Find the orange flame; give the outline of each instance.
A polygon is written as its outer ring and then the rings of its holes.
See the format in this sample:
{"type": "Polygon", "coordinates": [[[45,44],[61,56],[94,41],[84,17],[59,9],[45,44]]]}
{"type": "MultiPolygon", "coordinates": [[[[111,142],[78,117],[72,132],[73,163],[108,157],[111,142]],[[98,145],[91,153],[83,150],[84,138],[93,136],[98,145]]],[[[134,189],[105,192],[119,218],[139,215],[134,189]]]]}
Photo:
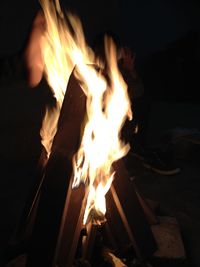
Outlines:
{"type": "Polygon", "coordinates": [[[87,97],[86,109],[87,115],[87,120],[84,130],[80,147],[73,159],[74,167],[74,176],[73,187],[77,187],[80,183],[84,182],[88,187],[89,191],[84,219],[84,224],[86,223],[89,215],[93,209],[100,217],[104,216],[106,211],[105,196],[110,187],[113,180],[114,174],[112,167],[113,162],[126,155],[129,149],[129,145],[123,143],[120,139],[120,131],[127,117],[132,118],[131,106],[127,91],[127,87],[118,68],[117,61],[117,56],[115,44],[108,38],[105,39],[105,49],[108,67],[109,85],[102,72],[95,69],[94,53],[86,43],[82,27],[78,18],[69,14],[67,16],[70,26],[65,20],[58,1],[56,1],[56,6],[47,0],[41,0],[47,25],[46,34],[43,39],[42,46],[43,54],[45,65],[45,72],[48,82],[52,89],[57,101],[57,106],[53,113],[46,113],[41,132],[43,142],[50,153],[53,138],[57,129],[57,123],[69,76],[74,66],[76,65],[75,74],[78,79],[81,83],[82,88],[87,97]]]}

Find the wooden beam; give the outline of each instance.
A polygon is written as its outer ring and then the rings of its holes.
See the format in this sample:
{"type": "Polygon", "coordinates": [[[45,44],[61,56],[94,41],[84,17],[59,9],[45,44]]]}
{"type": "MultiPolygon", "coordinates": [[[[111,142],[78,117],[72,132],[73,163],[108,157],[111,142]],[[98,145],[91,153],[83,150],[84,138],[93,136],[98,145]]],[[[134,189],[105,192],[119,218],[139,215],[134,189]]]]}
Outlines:
{"type": "MultiPolygon", "coordinates": [[[[71,191],[71,180],[73,172],[72,161],[72,157],[79,147],[81,128],[85,113],[85,96],[72,72],[64,99],[58,124],[58,129],[53,141],[52,151],[46,167],[44,179],[41,189],[39,202],[28,253],[27,258],[27,267],[44,266],[42,267],[56,266],[56,264],[59,248],[61,241],[60,234],[63,230],[61,226],[66,219],[62,211],[66,211],[66,203],[69,191],[74,198],[74,194],[78,197],[80,192],[75,193],[71,191]]],[[[73,203],[73,210],[79,212],[80,208],[84,208],[79,204],[82,204],[82,196],[77,203],[73,203]]],[[[69,239],[73,237],[72,233],[69,239]]],[[[80,217],[78,221],[82,221],[80,217]]],[[[68,250],[65,255],[67,256],[68,250]]]]}
{"type": "Polygon", "coordinates": [[[134,186],[133,182],[131,182],[129,174],[126,169],[122,159],[114,163],[115,177],[111,189],[107,194],[107,220],[111,230],[117,239],[118,248],[121,246],[128,246],[132,243],[135,253],[139,259],[145,259],[153,254],[157,248],[155,240],[149,223],[146,218],[144,211],[138,199],[134,186]]]}

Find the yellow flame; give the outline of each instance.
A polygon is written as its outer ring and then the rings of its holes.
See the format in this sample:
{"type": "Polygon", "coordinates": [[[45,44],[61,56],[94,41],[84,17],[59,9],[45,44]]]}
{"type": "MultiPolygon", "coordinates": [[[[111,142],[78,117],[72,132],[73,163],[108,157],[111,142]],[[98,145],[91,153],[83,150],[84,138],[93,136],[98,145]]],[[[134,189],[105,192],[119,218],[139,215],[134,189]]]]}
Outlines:
{"type": "MultiPolygon", "coordinates": [[[[41,141],[47,151],[48,155],[50,154],[52,142],[57,129],[57,124],[62,104],[66,90],[69,77],[73,69],[80,57],[90,52],[86,45],[81,24],[78,18],[69,14],[68,19],[72,28],[77,30],[72,33],[69,26],[66,22],[58,1],[56,1],[56,9],[53,2],[54,1],[42,0],[40,2],[43,9],[46,25],[46,29],[41,41],[41,49],[44,62],[45,71],[45,75],[56,100],[56,105],[53,109],[48,107],[46,108],[46,112],[40,133],[42,141],[41,141]],[[80,49],[85,52],[84,53],[80,53],[80,49]]],[[[92,58],[92,54],[90,56],[86,58],[92,58]]]]}
{"type": "Polygon", "coordinates": [[[105,48],[108,70],[109,84],[102,73],[95,68],[94,55],[93,51],[87,46],[84,36],[83,30],[79,18],[68,13],[67,18],[68,22],[65,20],[58,1],[56,1],[56,8],[52,1],[45,0],[41,0],[47,25],[46,26],[46,32],[43,38],[42,47],[43,55],[45,66],[45,72],[48,82],[51,87],[57,102],[57,106],[52,113],[48,112],[45,117],[41,131],[42,141],[50,154],[52,141],[57,129],[57,123],[69,77],[75,65],[76,65],[75,73],[87,98],[86,108],[87,118],[80,147],[73,160],[74,166],[74,176],[73,187],[77,187],[80,183],[84,182],[88,185],[89,191],[84,219],[85,224],[89,214],[94,208],[98,214],[105,214],[106,210],[105,196],[111,185],[114,175],[112,168],[113,162],[126,155],[129,149],[129,145],[123,143],[120,139],[120,131],[127,117],[131,118],[132,115],[130,102],[127,91],[127,87],[118,68],[117,61],[116,47],[110,38],[105,38],[105,48]]]}
{"type": "Polygon", "coordinates": [[[86,223],[88,215],[91,209],[100,210],[101,213],[105,214],[105,207],[100,208],[102,203],[105,203],[102,199],[105,195],[110,187],[113,175],[112,164],[113,162],[126,155],[129,149],[129,145],[125,145],[120,139],[120,131],[126,118],[132,116],[129,98],[127,92],[127,87],[118,69],[116,49],[114,43],[108,37],[105,41],[105,45],[110,83],[108,84],[102,74],[97,72],[93,67],[87,65],[83,62],[79,62],[77,66],[77,72],[78,78],[84,82],[83,86],[87,96],[87,116],[88,120],[84,130],[81,146],[74,160],[75,172],[75,177],[73,185],[76,186],[89,179],[90,193],[88,198],[88,202],[84,219],[84,223],[86,223]]]}

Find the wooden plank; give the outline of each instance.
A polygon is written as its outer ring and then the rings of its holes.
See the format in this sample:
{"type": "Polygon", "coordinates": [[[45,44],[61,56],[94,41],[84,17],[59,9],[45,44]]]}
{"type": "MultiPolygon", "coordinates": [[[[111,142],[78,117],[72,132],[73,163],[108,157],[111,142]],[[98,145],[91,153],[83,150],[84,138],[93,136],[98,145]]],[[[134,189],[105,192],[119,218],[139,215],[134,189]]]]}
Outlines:
{"type": "Polygon", "coordinates": [[[71,190],[71,195],[68,191],[67,199],[68,197],[70,201],[66,201],[65,208],[63,214],[63,220],[60,231],[60,235],[58,249],[56,254],[57,257],[56,261],[59,266],[65,267],[72,266],[78,246],[81,233],[82,228],[83,230],[83,218],[85,210],[87,197],[86,199],[85,185],[82,185],[77,188],[71,190]]]}
{"type": "Polygon", "coordinates": [[[135,191],[133,182],[131,182],[129,175],[126,169],[122,159],[113,164],[116,173],[115,178],[113,182],[111,190],[107,194],[107,206],[112,206],[110,209],[108,207],[107,218],[109,225],[112,225],[112,228],[120,241],[119,243],[125,243],[128,247],[132,242],[137,257],[141,259],[145,259],[153,254],[157,247],[155,240],[148,221],[147,220],[143,209],[139,202],[138,197],[135,191]],[[113,207],[113,203],[111,204],[112,200],[115,203],[116,209],[114,208],[113,207]],[[117,209],[120,216],[120,220],[118,214],[116,218],[116,210],[117,209]],[[122,230],[124,225],[125,231],[122,230]],[[126,235],[123,234],[126,231],[126,235]]]}
{"type": "MultiPolygon", "coordinates": [[[[72,74],[69,81],[68,88],[66,92],[58,124],[58,129],[53,141],[52,151],[49,159],[47,165],[43,184],[42,185],[36,217],[27,258],[27,267],[44,266],[42,267],[56,266],[56,257],[58,253],[59,239],[61,227],[63,220],[63,213],[65,206],[68,191],[71,184],[71,177],[73,172],[72,163],[72,157],[79,146],[80,138],[81,126],[85,113],[85,96],[73,74],[72,74]]],[[[77,206],[73,206],[75,211],[77,206]]]]}

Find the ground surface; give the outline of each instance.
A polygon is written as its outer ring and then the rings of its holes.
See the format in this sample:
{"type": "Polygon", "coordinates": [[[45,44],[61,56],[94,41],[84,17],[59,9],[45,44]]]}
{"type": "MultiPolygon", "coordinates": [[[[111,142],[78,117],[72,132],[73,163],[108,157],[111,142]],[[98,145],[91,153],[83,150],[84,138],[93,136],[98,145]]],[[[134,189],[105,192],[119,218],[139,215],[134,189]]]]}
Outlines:
{"type": "MultiPolygon", "coordinates": [[[[163,215],[168,215],[176,218],[179,224],[186,252],[187,256],[190,261],[191,266],[200,267],[200,207],[200,167],[199,163],[200,155],[200,145],[179,139],[173,146],[176,165],[181,168],[181,172],[177,175],[169,176],[161,175],[147,170],[142,166],[140,161],[133,159],[129,161],[129,169],[132,175],[136,177],[136,183],[141,193],[146,197],[159,202],[160,210],[163,215]]],[[[155,103],[152,110],[149,134],[149,142],[155,143],[165,131],[179,127],[182,129],[190,129],[195,128],[199,129],[199,122],[197,118],[200,113],[200,107],[196,104],[174,103],[155,103]]]]}
{"type": "MultiPolygon", "coordinates": [[[[34,90],[27,89],[25,84],[18,84],[14,84],[1,86],[2,97],[0,115],[1,130],[0,133],[0,165],[1,165],[0,178],[0,266],[4,266],[2,254],[20,218],[30,188],[34,180],[34,173],[40,153],[40,147],[39,132],[41,120],[41,114],[44,103],[45,94],[38,88],[34,90]]],[[[189,150],[180,146],[176,149],[177,155],[176,160],[181,169],[180,175],[170,176],[159,175],[146,170],[142,167],[141,162],[135,161],[131,161],[129,167],[131,174],[136,177],[136,183],[140,191],[145,197],[158,201],[160,205],[160,210],[165,214],[169,216],[173,216],[178,220],[183,238],[187,254],[192,266],[196,267],[200,267],[200,214],[199,210],[200,204],[200,168],[199,161],[200,155],[199,150],[196,146],[189,150]]],[[[156,103],[153,111],[151,115],[150,139],[155,141],[160,132],[169,128],[178,126],[185,127],[198,127],[196,117],[199,113],[199,109],[197,105],[168,104],[156,103]],[[180,121],[180,125],[176,124],[180,121]]]]}
{"type": "MultiPolygon", "coordinates": [[[[200,257],[199,253],[200,249],[200,243],[199,239],[200,235],[200,215],[199,211],[200,199],[200,184],[199,177],[200,167],[197,161],[195,162],[188,159],[178,161],[182,173],[172,176],[166,176],[154,173],[146,170],[142,167],[137,171],[138,166],[132,168],[132,173],[136,178],[135,182],[139,190],[143,196],[159,202],[159,211],[162,216],[171,216],[176,218],[178,222],[186,252],[186,257],[190,260],[191,266],[200,267],[200,257]]],[[[139,165],[138,161],[136,165],[139,165]]]]}

